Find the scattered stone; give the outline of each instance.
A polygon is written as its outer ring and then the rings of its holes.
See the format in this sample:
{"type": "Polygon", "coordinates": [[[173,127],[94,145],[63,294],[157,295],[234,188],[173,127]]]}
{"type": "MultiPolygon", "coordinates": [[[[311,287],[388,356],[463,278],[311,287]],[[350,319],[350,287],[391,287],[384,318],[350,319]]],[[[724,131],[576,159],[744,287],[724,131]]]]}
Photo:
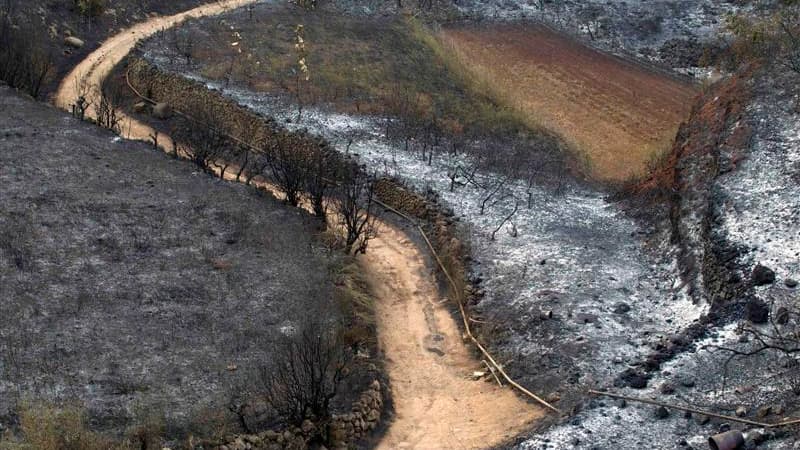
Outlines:
{"type": "Polygon", "coordinates": [[[78,49],[83,47],[85,45],[84,41],[74,36],[69,36],[64,39],[64,44],[70,47],[78,49]]]}
{"type": "Polygon", "coordinates": [[[579,313],[575,315],[577,322],[584,324],[593,323],[597,320],[597,316],[593,314],[583,313],[579,313]]]}
{"type": "Polygon", "coordinates": [[[648,381],[648,377],[645,375],[633,369],[627,369],[619,376],[619,380],[623,384],[635,389],[643,389],[647,387],[648,381]]]}
{"type": "Polygon", "coordinates": [[[761,286],[771,284],[775,281],[775,274],[773,270],[767,267],[760,264],[757,264],[753,270],[752,277],[753,284],[756,286],[761,286]]]}
{"type": "Polygon", "coordinates": [[[560,401],[561,397],[560,396],[557,392],[553,392],[548,395],[545,399],[546,401],[550,403],[554,403],[560,401]]]}
{"type": "Polygon", "coordinates": [[[791,278],[787,278],[784,282],[785,286],[789,288],[794,288],[798,286],[798,281],[795,281],[797,280],[791,278]]]}
{"type": "Polygon", "coordinates": [[[309,435],[316,428],[314,424],[314,423],[307,419],[306,418],[301,425],[301,430],[305,435],[309,435]]]}
{"type": "Polygon", "coordinates": [[[669,415],[669,411],[665,408],[666,407],[660,406],[655,409],[654,414],[655,418],[658,419],[665,419],[670,416],[669,415]]]}
{"type": "Polygon", "coordinates": [[[613,312],[616,314],[624,314],[630,311],[631,309],[630,305],[624,302],[620,302],[615,305],[613,312]]]}
{"type": "Polygon", "coordinates": [[[763,301],[757,298],[753,298],[747,303],[745,308],[746,318],[753,323],[758,324],[762,324],[768,322],[769,312],[769,306],[763,301]]]}

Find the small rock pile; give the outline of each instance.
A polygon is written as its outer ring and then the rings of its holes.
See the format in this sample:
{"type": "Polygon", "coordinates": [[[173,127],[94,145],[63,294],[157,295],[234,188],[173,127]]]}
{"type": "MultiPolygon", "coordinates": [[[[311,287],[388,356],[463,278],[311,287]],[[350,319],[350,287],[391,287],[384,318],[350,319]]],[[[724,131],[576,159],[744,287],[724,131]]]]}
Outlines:
{"type": "MultiPolygon", "coordinates": [[[[349,443],[353,443],[364,437],[371,431],[375,429],[379,423],[384,404],[380,382],[376,379],[352,406],[350,413],[334,415],[329,426],[329,444],[336,449],[347,449],[349,443]]],[[[219,450],[303,450],[309,449],[309,442],[321,433],[318,425],[307,419],[300,427],[288,428],[282,431],[269,430],[258,434],[236,436],[224,444],[213,447],[219,450]]]]}
{"type": "Polygon", "coordinates": [[[332,434],[336,441],[343,443],[354,442],[365,436],[369,432],[376,428],[380,420],[383,403],[380,381],[374,380],[369,389],[362,393],[360,399],[353,404],[350,413],[339,415],[334,415],[332,426],[332,434]]]}

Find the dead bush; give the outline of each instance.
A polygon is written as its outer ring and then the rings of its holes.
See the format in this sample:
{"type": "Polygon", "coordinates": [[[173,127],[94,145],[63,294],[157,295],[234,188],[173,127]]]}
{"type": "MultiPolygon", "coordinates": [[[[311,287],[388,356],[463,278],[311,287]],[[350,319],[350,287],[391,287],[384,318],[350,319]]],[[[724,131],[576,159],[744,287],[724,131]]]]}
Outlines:
{"type": "Polygon", "coordinates": [[[41,35],[40,29],[29,24],[16,21],[16,1],[8,1],[0,7],[0,80],[5,81],[9,86],[26,92],[33,97],[38,97],[52,70],[52,58],[44,44],[47,38],[41,35]]]}
{"type": "Polygon", "coordinates": [[[341,331],[327,324],[317,321],[311,321],[276,343],[274,351],[274,365],[260,368],[258,378],[262,387],[264,400],[280,417],[290,424],[299,426],[307,417],[322,420],[328,419],[331,414],[330,404],[336,395],[345,376],[352,353],[342,345],[341,331]]]}

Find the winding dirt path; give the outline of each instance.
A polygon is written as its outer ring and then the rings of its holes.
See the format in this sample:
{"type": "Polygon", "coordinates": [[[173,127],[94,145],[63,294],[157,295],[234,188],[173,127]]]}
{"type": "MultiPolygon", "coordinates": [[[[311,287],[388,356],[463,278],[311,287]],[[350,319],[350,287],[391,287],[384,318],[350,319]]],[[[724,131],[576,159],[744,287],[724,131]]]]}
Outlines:
{"type": "Polygon", "coordinates": [[[439,292],[419,250],[400,230],[383,224],[378,239],[370,243],[370,248],[361,262],[377,300],[376,310],[379,327],[379,341],[387,356],[387,364],[393,395],[396,416],[378,449],[477,449],[496,445],[524,431],[531,423],[543,414],[542,410],[523,402],[509,388],[501,388],[493,382],[473,381],[468,377],[476,370],[486,370],[471,355],[451,314],[441,306],[439,292]]]}
{"type": "MultiPolygon", "coordinates": [[[[379,340],[388,360],[387,365],[395,408],[395,416],[378,449],[476,449],[494,446],[528,429],[530,424],[543,415],[542,410],[522,400],[508,388],[501,388],[492,382],[474,381],[470,377],[473,371],[483,369],[480,362],[473,359],[452,316],[442,306],[435,280],[420,251],[398,228],[382,222],[380,235],[373,241],[361,264],[376,298],[379,340]]],[[[231,0],[212,3],[173,16],[153,18],[109,39],[77,66],[62,82],[54,98],[54,104],[69,111],[84,83],[90,100],[115,65],[133,49],[137,41],[181,22],[191,16],[197,17],[217,14],[258,0],[231,0]]],[[[151,127],[128,116],[121,115],[124,136],[130,139],[147,140],[154,132],[151,127]]],[[[94,111],[91,107],[87,114],[94,117],[94,111]]]]}

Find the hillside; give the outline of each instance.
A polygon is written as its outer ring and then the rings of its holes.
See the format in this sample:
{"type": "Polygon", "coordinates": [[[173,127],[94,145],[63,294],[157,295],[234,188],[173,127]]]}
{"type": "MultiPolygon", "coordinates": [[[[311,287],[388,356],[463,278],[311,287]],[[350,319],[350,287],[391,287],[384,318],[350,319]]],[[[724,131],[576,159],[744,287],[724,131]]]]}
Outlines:
{"type": "Polygon", "coordinates": [[[1,87],[0,92],[0,211],[0,337],[0,423],[15,424],[15,408],[27,399],[54,402],[77,402],[87,408],[90,424],[97,429],[119,433],[152,416],[162,419],[172,437],[197,430],[206,421],[229,427],[228,405],[240,393],[241,383],[271,361],[273,344],[287,327],[299,327],[313,310],[318,317],[335,317],[338,311],[331,304],[333,279],[328,269],[335,263],[311,238],[316,225],[304,211],[288,208],[247,186],[216,180],[141,143],[131,142],[1,87]]]}

